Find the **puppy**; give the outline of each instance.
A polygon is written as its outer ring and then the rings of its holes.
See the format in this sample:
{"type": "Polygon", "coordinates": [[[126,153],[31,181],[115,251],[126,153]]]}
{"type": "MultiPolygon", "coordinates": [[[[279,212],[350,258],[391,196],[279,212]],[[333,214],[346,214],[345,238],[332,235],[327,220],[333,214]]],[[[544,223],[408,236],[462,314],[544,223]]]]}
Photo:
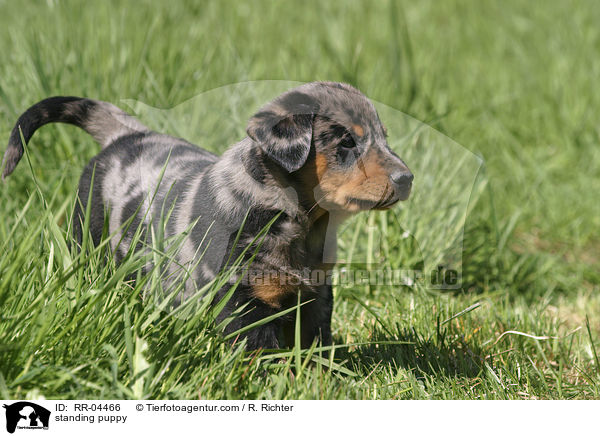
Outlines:
{"type": "MultiPolygon", "coordinates": [[[[80,179],[73,225],[75,239],[81,241],[84,216],[90,198],[90,229],[93,242],[99,244],[107,220],[111,249],[118,263],[130,249],[136,229],[140,228],[146,245],[159,232],[166,238],[184,234],[184,239],[163,281],[166,287],[184,281],[181,299],[188,298],[213,279],[231,258],[253,259],[244,278],[231,294],[229,284],[218,291],[215,301],[228,298],[217,320],[224,320],[241,307],[243,312],[227,325],[226,332],[233,332],[297,304],[298,298],[305,303],[301,309],[301,341],[304,348],[316,341],[326,346],[331,344],[332,289],[329,282],[318,277],[328,276],[335,262],[336,229],[345,218],[360,211],[374,209],[384,210],[409,197],[413,176],[407,166],[387,145],[385,130],[372,103],[356,89],[346,84],[317,81],[300,86],[283,94],[259,110],[247,123],[247,136],[219,157],[181,139],[151,131],[137,120],[109,103],[77,97],[53,97],[35,104],[20,117],[11,134],[4,160],[3,178],[12,173],[24,153],[21,132],[26,144],[38,128],[50,122],[70,123],[84,129],[102,146],[102,151],[88,163],[80,179]],[[257,239],[263,228],[267,232],[257,239]]],[[[242,334],[248,349],[273,348],[293,345],[294,311],[242,334]]]]}

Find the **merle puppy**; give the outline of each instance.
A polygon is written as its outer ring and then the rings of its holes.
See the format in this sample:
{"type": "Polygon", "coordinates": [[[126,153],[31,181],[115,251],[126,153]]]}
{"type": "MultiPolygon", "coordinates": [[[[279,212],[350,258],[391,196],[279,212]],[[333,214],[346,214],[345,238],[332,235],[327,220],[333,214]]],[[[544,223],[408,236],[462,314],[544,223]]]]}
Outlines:
{"type": "MultiPolygon", "coordinates": [[[[136,119],[109,103],[77,97],[52,97],[35,104],[20,117],[11,134],[4,160],[3,178],[12,173],[24,153],[21,132],[26,144],[38,128],[50,122],[70,123],[84,129],[102,146],[102,151],[89,162],[81,175],[73,226],[76,240],[82,241],[82,223],[89,196],[91,213],[90,229],[93,243],[100,244],[106,218],[113,255],[119,262],[129,250],[136,228],[141,227],[149,244],[160,217],[169,216],[162,230],[165,237],[185,234],[183,242],[164,276],[185,281],[181,298],[187,298],[215,277],[232,253],[234,257],[255,240],[256,256],[251,264],[252,278],[242,281],[232,294],[220,316],[227,317],[242,306],[244,311],[226,326],[229,333],[297,304],[298,296],[306,302],[301,311],[302,346],[309,346],[316,339],[323,345],[331,344],[332,289],[328,281],[314,278],[329,273],[335,261],[335,230],[342,220],[356,212],[372,209],[387,209],[410,195],[413,176],[406,165],[387,145],[385,130],[372,103],[361,93],[350,85],[328,82],[315,82],[300,86],[283,94],[262,108],[249,120],[246,137],[219,157],[181,139],[151,131],[136,119]],[[257,245],[255,238],[266,226],[268,231],[257,245]]],[[[248,349],[289,347],[295,319],[288,315],[244,333],[248,349]]],[[[216,302],[228,292],[226,285],[218,292],[216,302]]]]}

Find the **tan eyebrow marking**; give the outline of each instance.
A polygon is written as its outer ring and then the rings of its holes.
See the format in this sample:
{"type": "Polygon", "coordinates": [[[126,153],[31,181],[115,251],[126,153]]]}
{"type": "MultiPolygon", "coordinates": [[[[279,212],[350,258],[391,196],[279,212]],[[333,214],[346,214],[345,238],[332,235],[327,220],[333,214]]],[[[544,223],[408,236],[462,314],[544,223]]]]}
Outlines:
{"type": "Polygon", "coordinates": [[[363,127],[357,124],[353,124],[355,125],[352,125],[352,129],[357,136],[361,137],[364,135],[364,131],[363,127]]]}

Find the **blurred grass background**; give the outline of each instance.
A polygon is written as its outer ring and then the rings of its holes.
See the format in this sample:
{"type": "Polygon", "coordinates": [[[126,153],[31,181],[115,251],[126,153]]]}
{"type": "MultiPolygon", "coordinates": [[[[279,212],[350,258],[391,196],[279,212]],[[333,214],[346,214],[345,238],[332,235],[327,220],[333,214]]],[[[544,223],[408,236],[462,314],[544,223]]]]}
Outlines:
{"type": "MultiPolygon", "coordinates": [[[[203,92],[226,85],[255,80],[329,80],[350,82],[371,98],[427,124],[484,159],[485,186],[467,217],[463,249],[464,287],[456,293],[429,292],[420,288],[385,291],[365,288],[338,289],[333,328],[337,343],[367,343],[338,351],[335,369],[324,371],[311,365],[295,376],[278,359],[251,359],[204,329],[173,320],[157,324],[155,313],[139,306],[118,267],[101,268],[99,260],[87,267],[85,283],[74,290],[61,277],[61,243],[66,237],[68,201],[72,201],[81,168],[99,149],[92,139],[73,127],[55,125],[42,129],[32,140],[31,164],[48,209],[36,194],[31,171],[23,163],[0,190],[2,217],[0,229],[0,397],[201,398],[600,398],[600,369],[596,349],[600,332],[600,205],[597,194],[600,190],[600,95],[594,92],[600,72],[600,7],[594,1],[548,2],[490,1],[286,2],[32,1],[21,3],[0,1],[0,136],[6,139],[18,115],[30,105],[50,95],[78,95],[110,101],[127,109],[122,99],[133,99],[157,108],[172,108],[203,92]],[[380,344],[376,341],[405,341],[404,345],[380,344]],[[478,308],[450,319],[475,303],[478,308]],[[75,304],[68,295],[73,290],[80,298],[75,304]]],[[[410,260],[399,251],[387,260],[401,266],[410,260]]],[[[200,145],[221,152],[226,144],[217,141],[200,145]]],[[[374,219],[366,213],[355,225],[364,226],[374,219]]],[[[393,227],[387,237],[398,240],[393,227]]]]}

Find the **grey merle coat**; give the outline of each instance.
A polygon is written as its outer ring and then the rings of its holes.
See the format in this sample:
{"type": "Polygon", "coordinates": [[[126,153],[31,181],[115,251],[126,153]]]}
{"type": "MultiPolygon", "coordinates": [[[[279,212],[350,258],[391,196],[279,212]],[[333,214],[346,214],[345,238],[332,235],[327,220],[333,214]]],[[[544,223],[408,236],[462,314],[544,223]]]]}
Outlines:
{"type": "MultiPolygon", "coordinates": [[[[296,304],[299,293],[305,303],[301,313],[302,346],[309,346],[315,339],[325,346],[331,344],[332,289],[329,283],[314,279],[314,272],[328,274],[335,261],[335,231],[340,222],[353,213],[371,209],[386,209],[409,196],[413,177],[406,165],[387,145],[386,132],[373,105],[364,95],[350,85],[328,82],[314,82],[290,90],[262,108],[249,120],[246,137],[219,157],[181,139],[151,131],[137,120],[109,103],[77,97],[52,97],[35,104],[20,117],[11,134],[3,165],[3,179],[13,171],[24,152],[20,134],[28,142],[37,128],[52,121],[73,124],[92,134],[103,150],[91,160],[81,175],[73,226],[76,239],[81,241],[81,225],[91,189],[90,227],[93,243],[100,243],[106,218],[113,255],[120,261],[130,248],[135,229],[141,227],[148,239],[148,230],[170,211],[164,229],[165,237],[187,233],[173,263],[169,265],[170,277],[186,277],[181,298],[187,298],[215,277],[228,258],[238,256],[265,226],[271,223],[250,267],[251,271],[263,273],[242,281],[228,301],[220,316],[227,317],[239,307],[245,306],[243,314],[235,318],[226,328],[231,332],[296,304]],[[176,276],[178,267],[188,274],[176,276]],[[130,219],[131,226],[123,226],[130,219]]],[[[294,319],[287,315],[244,334],[249,349],[290,346],[294,319]]],[[[229,290],[226,286],[219,291],[216,301],[229,290]]]]}

